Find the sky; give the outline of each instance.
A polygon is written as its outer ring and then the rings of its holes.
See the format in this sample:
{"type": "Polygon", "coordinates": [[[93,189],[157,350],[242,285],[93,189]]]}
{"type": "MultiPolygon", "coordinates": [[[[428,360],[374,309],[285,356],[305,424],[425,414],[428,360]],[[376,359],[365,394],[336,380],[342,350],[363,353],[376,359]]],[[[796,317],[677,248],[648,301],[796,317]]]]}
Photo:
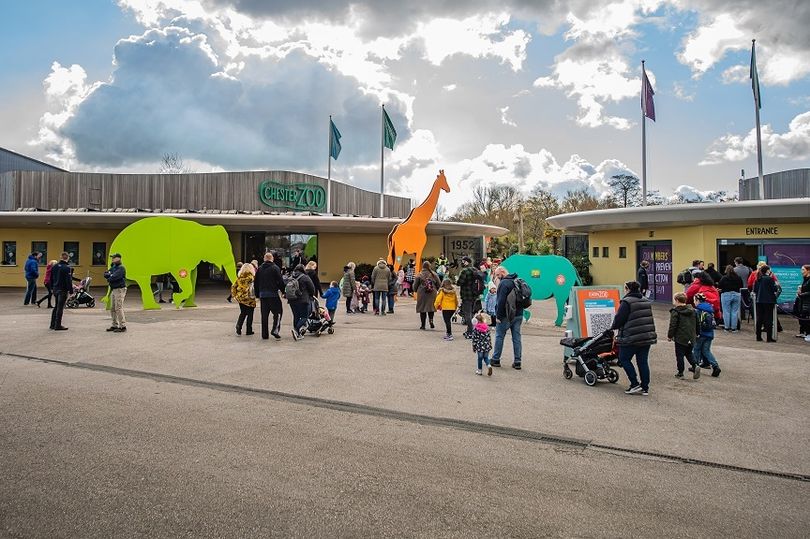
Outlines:
{"type": "Polygon", "coordinates": [[[467,200],[476,186],[509,183],[527,194],[540,187],[558,195],[582,187],[604,196],[611,175],[626,173],[641,175],[641,63],[643,59],[655,92],[656,122],[647,121],[647,184],[664,195],[702,196],[714,191],[736,191],[742,168],[748,177],[756,175],[755,111],[749,72],[752,39],[757,38],[757,62],[762,98],[761,118],[764,173],[810,166],[810,3],[805,0],[572,0],[434,0],[430,2],[315,0],[90,0],[6,0],[0,22],[0,146],[77,171],[155,172],[164,153],[178,153],[193,171],[287,169],[327,176],[329,115],[342,133],[342,152],[332,164],[332,178],[372,190],[379,190],[381,121],[380,106],[384,104],[399,134],[393,151],[385,149],[386,192],[422,199],[440,168],[445,170],[451,189],[439,202],[449,214],[467,200]]]}

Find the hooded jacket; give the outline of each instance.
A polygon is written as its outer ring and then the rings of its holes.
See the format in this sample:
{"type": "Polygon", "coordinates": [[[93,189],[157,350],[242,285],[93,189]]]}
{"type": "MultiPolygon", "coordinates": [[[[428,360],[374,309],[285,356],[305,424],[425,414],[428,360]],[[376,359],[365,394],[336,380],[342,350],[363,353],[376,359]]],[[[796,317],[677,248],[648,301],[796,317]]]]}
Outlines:
{"type": "Polygon", "coordinates": [[[281,272],[275,262],[265,261],[259,266],[254,279],[254,289],[258,298],[278,298],[279,292],[283,292],[284,288],[284,282],[281,272]]]}
{"type": "Polygon", "coordinates": [[[689,345],[694,343],[696,335],[696,316],[694,308],[690,305],[678,305],[670,309],[670,320],[667,337],[677,343],[683,345],[689,345]]]}
{"type": "Polygon", "coordinates": [[[388,292],[389,288],[389,281],[391,277],[391,273],[384,260],[379,260],[373,270],[371,276],[372,286],[374,292],[388,292]]]}
{"type": "Polygon", "coordinates": [[[703,293],[708,301],[712,306],[714,310],[714,314],[716,318],[721,319],[722,315],[720,300],[720,296],[717,290],[714,286],[703,284],[699,279],[695,279],[686,292],[688,303],[693,303],[694,297],[697,293],[703,293]]]}
{"type": "Polygon", "coordinates": [[[37,259],[33,255],[29,255],[24,265],[24,274],[26,279],[37,279],[39,276],[39,265],[37,259]]]}
{"type": "Polygon", "coordinates": [[[701,313],[706,313],[710,316],[714,316],[713,307],[709,303],[705,302],[700,302],[696,307],[696,323],[697,333],[702,337],[714,338],[714,329],[704,330],[701,329],[700,324],[701,313]]]}

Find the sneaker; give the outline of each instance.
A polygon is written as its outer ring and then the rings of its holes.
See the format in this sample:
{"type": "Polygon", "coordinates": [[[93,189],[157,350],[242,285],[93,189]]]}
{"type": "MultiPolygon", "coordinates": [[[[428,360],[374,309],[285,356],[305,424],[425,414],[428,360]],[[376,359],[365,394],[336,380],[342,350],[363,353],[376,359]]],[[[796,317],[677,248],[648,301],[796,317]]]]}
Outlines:
{"type": "Polygon", "coordinates": [[[472,335],[467,332],[464,332],[463,335],[465,339],[472,339],[472,335]]]}
{"type": "Polygon", "coordinates": [[[649,396],[649,390],[647,389],[643,390],[642,389],[641,394],[644,396],[649,396]]]}
{"type": "Polygon", "coordinates": [[[491,365],[489,365],[487,369],[487,374],[488,376],[492,376],[492,374],[493,370],[491,365]]]}
{"type": "Polygon", "coordinates": [[[107,327],[106,331],[109,332],[115,331],[117,328],[116,326],[112,326],[108,328],[107,327]]]}
{"type": "Polygon", "coordinates": [[[810,335],[808,335],[804,338],[805,342],[810,342],[810,335]]]}
{"type": "Polygon", "coordinates": [[[699,364],[700,368],[704,368],[706,369],[711,368],[711,366],[708,362],[704,361],[699,364]]]}
{"type": "Polygon", "coordinates": [[[69,328],[63,326],[60,326],[53,328],[54,330],[61,331],[65,331],[69,329],[69,328]]]}
{"type": "Polygon", "coordinates": [[[625,394],[634,394],[638,393],[642,391],[642,389],[640,385],[636,385],[634,386],[630,386],[626,391],[625,389],[625,394]]]}
{"type": "Polygon", "coordinates": [[[499,360],[492,360],[490,364],[492,367],[496,367],[500,368],[501,366],[501,364],[499,360]]]}
{"type": "Polygon", "coordinates": [[[521,370],[521,364],[519,363],[513,363],[512,366],[513,369],[517,370],[521,370]]]}
{"type": "Polygon", "coordinates": [[[455,338],[451,335],[446,335],[442,338],[446,341],[453,341],[454,339],[455,338]]]}
{"type": "Polygon", "coordinates": [[[293,329],[291,329],[291,334],[294,340],[297,341],[301,339],[301,338],[300,334],[293,329]]]}
{"type": "Polygon", "coordinates": [[[800,334],[795,335],[795,338],[799,338],[804,339],[806,338],[806,335],[802,333],[798,333],[800,334]]]}
{"type": "Polygon", "coordinates": [[[713,377],[719,377],[721,370],[719,367],[715,367],[717,368],[713,368],[711,375],[713,377]]]}
{"type": "Polygon", "coordinates": [[[701,374],[701,370],[699,366],[694,367],[696,368],[690,368],[690,369],[693,373],[693,379],[699,379],[701,374]]]}
{"type": "Polygon", "coordinates": [[[272,331],[271,336],[273,336],[275,340],[280,340],[281,338],[281,337],[277,332],[273,332],[272,331]]]}
{"type": "Polygon", "coordinates": [[[481,374],[482,376],[482,370],[478,369],[476,369],[475,374],[480,376],[481,374]]]}
{"type": "Polygon", "coordinates": [[[126,332],[127,330],[127,328],[125,327],[119,327],[114,330],[114,332],[126,332]]]}
{"type": "Polygon", "coordinates": [[[387,314],[394,314],[394,311],[392,310],[390,310],[385,313],[387,314]]]}
{"type": "Polygon", "coordinates": [[[678,378],[683,378],[684,376],[685,375],[681,372],[679,372],[675,374],[675,377],[678,378]]]}

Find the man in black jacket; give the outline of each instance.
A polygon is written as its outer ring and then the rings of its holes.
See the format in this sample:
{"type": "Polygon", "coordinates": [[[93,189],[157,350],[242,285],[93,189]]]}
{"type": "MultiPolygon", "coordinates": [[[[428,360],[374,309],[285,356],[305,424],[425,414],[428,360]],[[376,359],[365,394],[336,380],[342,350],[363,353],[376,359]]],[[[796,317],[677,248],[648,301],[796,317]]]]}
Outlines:
{"type": "Polygon", "coordinates": [[[112,325],[106,330],[110,332],[126,332],[126,321],[123,309],[123,305],[127,290],[126,283],[126,271],[121,262],[121,256],[118,252],[111,256],[111,266],[103,275],[108,282],[111,290],[110,292],[109,305],[112,325]]]}
{"type": "Polygon", "coordinates": [[[51,269],[51,282],[55,303],[51,316],[50,329],[61,331],[69,329],[62,325],[62,318],[67,297],[72,288],[72,270],[68,264],[69,256],[68,252],[63,252],[58,263],[51,269]]]}
{"type": "Polygon", "coordinates": [[[284,291],[284,283],[280,269],[274,261],[274,255],[269,252],[264,255],[264,259],[255,275],[254,286],[256,294],[260,301],[262,335],[262,339],[268,339],[271,334],[276,340],[280,340],[280,330],[283,308],[279,293],[284,291]],[[273,320],[272,331],[268,327],[269,313],[273,312],[273,320]]]}
{"type": "Polygon", "coordinates": [[[303,331],[309,313],[310,303],[315,295],[315,290],[313,282],[310,278],[304,271],[304,266],[299,264],[294,270],[289,280],[297,282],[297,286],[299,293],[297,297],[291,297],[290,294],[291,287],[289,281],[285,288],[285,294],[293,313],[294,318],[293,327],[291,331],[293,338],[297,341],[303,338],[303,331]]]}
{"type": "Polygon", "coordinates": [[[648,297],[649,283],[649,278],[648,273],[649,263],[647,260],[643,260],[640,264],[637,273],[637,279],[636,279],[640,286],[640,290],[643,297],[648,297]]]}

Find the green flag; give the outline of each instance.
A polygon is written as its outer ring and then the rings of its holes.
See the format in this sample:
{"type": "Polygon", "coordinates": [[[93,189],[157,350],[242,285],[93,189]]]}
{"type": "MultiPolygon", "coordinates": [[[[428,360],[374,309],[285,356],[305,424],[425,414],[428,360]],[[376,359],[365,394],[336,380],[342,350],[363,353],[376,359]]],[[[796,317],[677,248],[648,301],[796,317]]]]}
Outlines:
{"type": "Polygon", "coordinates": [[[330,116],[330,154],[331,158],[337,160],[339,154],[342,148],[340,141],[341,135],[337,128],[333,122],[330,116]]]}
{"type": "Polygon", "coordinates": [[[384,146],[392,150],[393,150],[397,135],[396,131],[390,118],[385,110],[383,105],[383,142],[384,146]]]}

